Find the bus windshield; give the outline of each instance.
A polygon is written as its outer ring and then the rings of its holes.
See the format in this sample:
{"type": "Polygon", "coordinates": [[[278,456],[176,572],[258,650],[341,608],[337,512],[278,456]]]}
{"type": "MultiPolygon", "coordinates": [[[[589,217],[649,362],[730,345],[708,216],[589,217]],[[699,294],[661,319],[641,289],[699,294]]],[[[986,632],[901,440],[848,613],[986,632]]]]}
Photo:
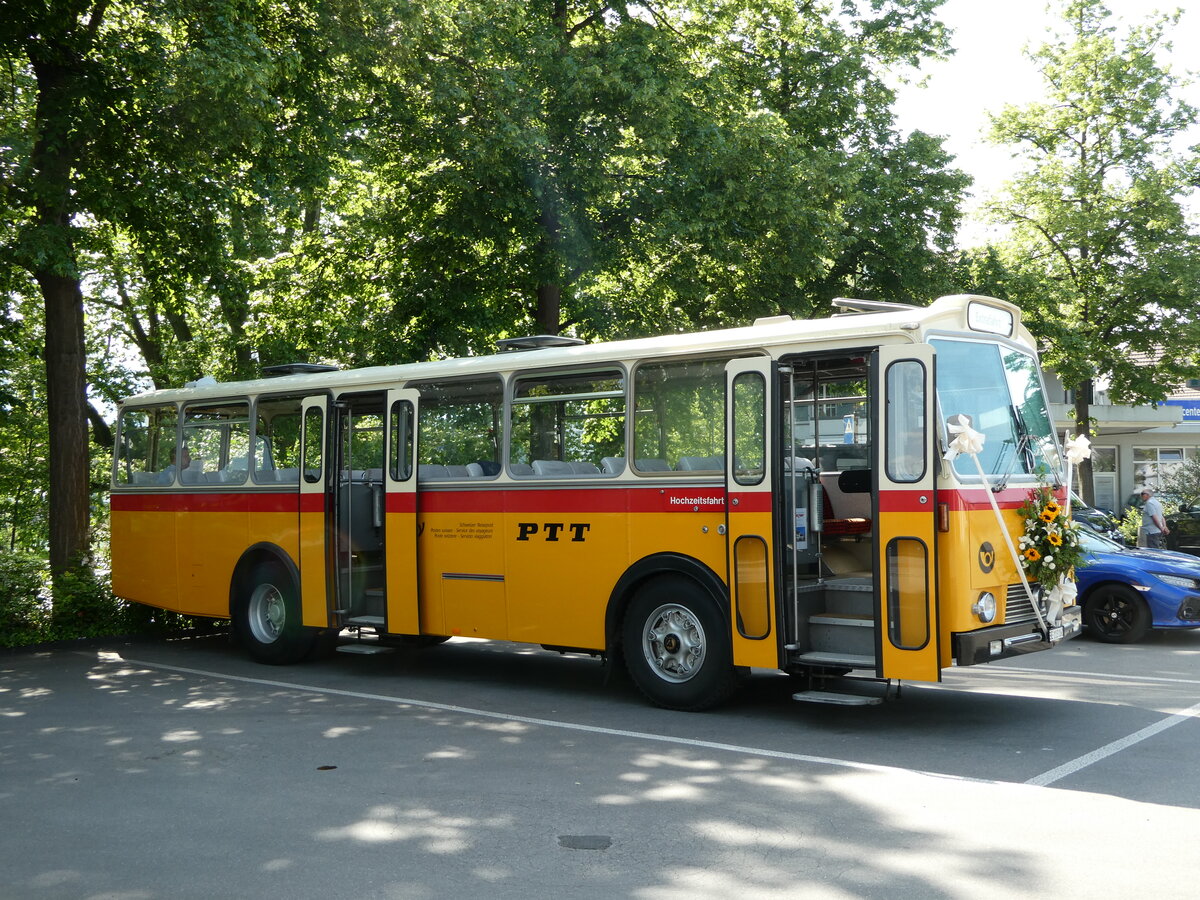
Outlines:
{"type": "MultiPolygon", "coordinates": [[[[1051,418],[1039,376],[1036,359],[1029,354],[993,343],[974,341],[937,339],[931,341],[938,354],[938,392],[943,424],[949,416],[964,414],[970,417],[973,428],[985,435],[985,443],[978,457],[985,473],[1006,478],[1011,475],[1052,475],[1061,469],[1051,418]]],[[[957,474],[968,477],[976,474],[974,463],[959,456],[954,462],[957,474]]]]}

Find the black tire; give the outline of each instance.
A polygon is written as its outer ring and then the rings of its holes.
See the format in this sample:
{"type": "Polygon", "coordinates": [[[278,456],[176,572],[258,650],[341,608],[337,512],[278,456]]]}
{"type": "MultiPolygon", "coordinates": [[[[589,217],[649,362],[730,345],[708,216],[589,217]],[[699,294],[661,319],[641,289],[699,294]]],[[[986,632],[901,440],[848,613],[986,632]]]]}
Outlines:
{"type": "Polygon", "coordinates": [[[255,660],[266,664],[283,665],[299,662],[313,652],[318,630],[302,626],[297,586],[282,563],[267,560],[257,566],[238,597],[233,616],[234,631],[240,643],[255,660]]]}
{"type": "Polygon", "coordinates": [[[737,673],[732,663],[729,623],[711,597],[693,581],[682,576],[662,576],[640,588],[627,609],[622,628],[623,652],[629,674],[640,691],[655,704],[664,708],[688,711],[707,709],[729,699],[737,685],[737,673]]]}
{"type": "Polygon", "coordinates": [[[1095,588],[1084,601],[1084,621],[1090,632],[1098,640],[1109,643],[1132,643],[1142,640],[1149,633],[1152,623],[1150,610],[1140,596],[1133,590],[1123,585],[1107,584],[1095,588]]]}

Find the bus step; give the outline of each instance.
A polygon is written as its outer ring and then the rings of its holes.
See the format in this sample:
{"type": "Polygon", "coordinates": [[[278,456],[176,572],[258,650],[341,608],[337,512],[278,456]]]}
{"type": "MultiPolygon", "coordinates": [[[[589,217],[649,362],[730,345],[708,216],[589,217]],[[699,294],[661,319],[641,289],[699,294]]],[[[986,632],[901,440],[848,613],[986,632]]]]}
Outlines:
{"type": "Polygon", "coordinates": [[[361,615],[349,617],[346,621],[346,626],[354,626],[377,627],[382,628],[385,624],[385,618],[381,616],[361,615]]]}
{"type": "Polygon", "coordinates": [[[812,615],[809,619],[810,624],[819,625],[829,625],[873,628],[874,624],[873,615],[826,612],[812,615]]]}
{"type": "Polygon", "coordinates": [[[364,655],[370,655],[388,653],[394,652],[394,648],[376,643],[360,642],[341,644],[336,648],[337,652],[344,653],[364,655]]]}
{"type": "Polygon", "coordinates": [[[800,702],[850,706],[878,705],[882,703],[882,698],[857,694],[849,694],[825,691],[809,690],[793,694],[793,699],[800,702]]]}
{"type": "Polygon", "coordinates": [[[823,652],[817,651],[804,653],[794,658],[792,662],[811,665],[874,669],[876,665],[874,656],[831,652],[823,652]]]}

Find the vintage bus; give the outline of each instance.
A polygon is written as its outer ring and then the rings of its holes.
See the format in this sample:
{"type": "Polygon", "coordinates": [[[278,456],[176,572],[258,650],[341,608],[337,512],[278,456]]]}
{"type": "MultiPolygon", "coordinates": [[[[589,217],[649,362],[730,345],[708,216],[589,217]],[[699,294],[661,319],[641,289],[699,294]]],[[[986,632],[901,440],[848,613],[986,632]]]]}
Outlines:
{"type": "Polygon", "coordinates": [[[348,370],[304,364],[277,368],[250,382],[198,384],[140,394],[121,404],[111,489],[112,579],[117,596],[192,616],[225,617],[253,658],[276,665],[311,658],[348,641],[430,644],[461,636],[588,652],[624,667],[649,700],[668,708],[701,709],[724,700],[752,666],[800,675],[806,698],[848,701],[855,694],[823,689],[832,678],[937,681],[948,666],[979,664],[1050,647],[1079,632],[1078,608],[1041,610],[1000,530],[1020,531],[1017,507],[1046,473],[1056,478],[1061,464],[1034,347],[1015,307],[991,298],[963,295],[940,298],[927,307],[841,300],[838,315],[814,321],[775,316],[742,328],[593,344],[551,335],[506,341],[495,355],[348,370]],[[948,417],[963,416],[986,438],[975,458],[946,459],[948,417]]]}

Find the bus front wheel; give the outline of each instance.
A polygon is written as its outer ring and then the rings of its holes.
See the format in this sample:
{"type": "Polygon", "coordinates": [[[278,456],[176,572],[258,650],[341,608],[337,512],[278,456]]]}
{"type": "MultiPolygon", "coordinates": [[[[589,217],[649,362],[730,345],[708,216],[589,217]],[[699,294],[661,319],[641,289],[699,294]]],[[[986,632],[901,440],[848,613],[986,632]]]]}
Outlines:
{"type": "Polygon", "coordinates": [[[733,693],[737,683],[727,627],[715,603],[696,584],[681,576],[658,577],[637,592],[627,611],[623,627],[624,656],[631,678],[643,694],[655,704],[670,709],[698,711],[721,703],[733,693]]]}
{"type": "Polygon", "coordinates": [[[239,641],[254,659],[267,664],[282,665],[298,662],[313,650],[317,632],[302,625],[298,594],[294,580],[279,562],[268,561],[258,565],[240,595],[233,619],[235,632],[239,641]]]}

